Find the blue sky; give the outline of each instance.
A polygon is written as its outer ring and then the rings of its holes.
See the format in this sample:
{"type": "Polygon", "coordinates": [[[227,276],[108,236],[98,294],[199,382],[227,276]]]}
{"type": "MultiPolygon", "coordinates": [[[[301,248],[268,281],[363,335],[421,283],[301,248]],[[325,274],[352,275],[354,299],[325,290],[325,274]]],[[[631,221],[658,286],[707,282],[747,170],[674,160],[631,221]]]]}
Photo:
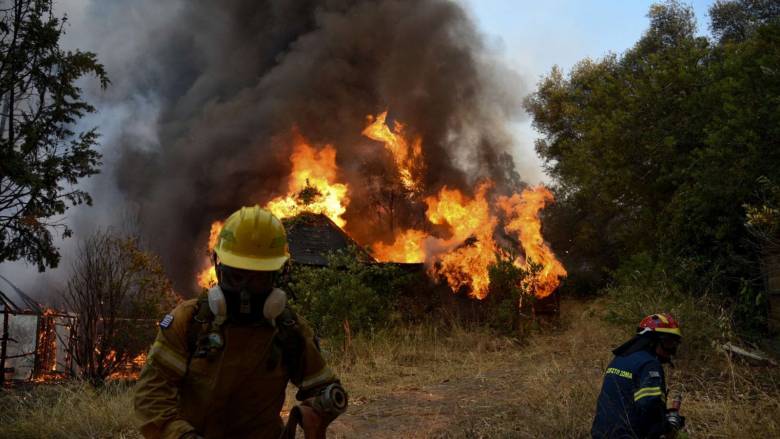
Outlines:
{"type": "MultiPolygon", "coordinates": [[[[597,59],[611,52],[620,53],[632,46],[641,36],[648,26],[647,12],[654,1],[646,0],[555,0],[535,1],[503,0],[459,0],[470,12],[490,47],[497,51],[499,56],[526,80],[526,89],[531,90],[541,77],[550,71],[553,65],[558,65],[566,72],[578,61],[588,57],[597,59]]],[[[533,140],[537,137],[528,120],[513,126],[516,162],[523,177],[532,183],[544,182],[541,165],[533,150],[533,140]]],[[[707,12],[715,0],[697,0],[684,2],[693,6],[700,34],[707,34],[709,20],[707,12]]]]}

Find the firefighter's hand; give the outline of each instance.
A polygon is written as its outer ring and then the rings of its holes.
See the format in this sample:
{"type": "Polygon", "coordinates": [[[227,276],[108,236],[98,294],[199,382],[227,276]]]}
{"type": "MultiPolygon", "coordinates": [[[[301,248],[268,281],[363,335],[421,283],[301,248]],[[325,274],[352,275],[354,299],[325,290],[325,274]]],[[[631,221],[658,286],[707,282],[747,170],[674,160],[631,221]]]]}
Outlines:
{"type": "Polygon", "coordinates": [[[684,428],[685,424],[685,417],[680,415],[677,411],[673,411],[666,414],[666,422],[674,432],[680,431],[684,428]]]}
{"type": "Polygon", "coordinates": [[[328,424],[316,410],[309,405],[301,404],[299,407],[302,419],[301,422],[305,439],[324,439],[325,437],[326,431],[328,424]]]}
{"type": "Polygon", "coordinates": [[[205,439],[200,435],[198,434],[194,431],[190,431],[180,436],[180,439],[205,439]]]}

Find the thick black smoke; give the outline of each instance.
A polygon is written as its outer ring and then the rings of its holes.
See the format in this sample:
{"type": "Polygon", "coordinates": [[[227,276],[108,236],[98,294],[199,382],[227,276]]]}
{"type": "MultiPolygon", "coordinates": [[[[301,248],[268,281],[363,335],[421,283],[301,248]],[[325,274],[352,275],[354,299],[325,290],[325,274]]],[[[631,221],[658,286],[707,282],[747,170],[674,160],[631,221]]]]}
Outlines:
{"type": "Polygon", "coordinates": [[[348,229],[360,242],[387,231],[373,230],[367,219],[373,198],[368,184],[363,184],[388,156],[380,145],[360,135],[368,116],[389,109],[391,118],[405,123],[409,131],[423,137],[426,193],[435,193],[444,185],[469,190],[478,179],[491,176],[501,186],[511,183],[511,159],[503,154],[511,146],[505,124],[519,114],[522,94],[516,76],[494,63],[465,11],[458,4],[443,0],[280,0],[272,1],[238,0],[188,2],[177,16],[146,38],[146,46],[135,62],[140,68],[127,87],[128,93],[155,97],[161,106],[156,126],[157,143],[150,146],[132,135],[121,136],[116,177],[121,191],[140,211],[142,232],[161,254],[179,292],[191,291],[194,275],[203,262],[203,242],[211,221],[222,218],[242,205],[261,203],[286,192],[291,134],[295,128],[314,145],[332,144],[337,150],[337,160],[352,191],[347,215],[348,229]]]}

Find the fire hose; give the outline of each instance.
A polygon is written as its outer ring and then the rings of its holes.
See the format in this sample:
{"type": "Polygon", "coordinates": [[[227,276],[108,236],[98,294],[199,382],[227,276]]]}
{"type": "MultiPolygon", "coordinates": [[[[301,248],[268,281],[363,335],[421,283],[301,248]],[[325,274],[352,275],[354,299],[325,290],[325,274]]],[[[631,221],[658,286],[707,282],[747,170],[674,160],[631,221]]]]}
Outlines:
{"type": "Polygon", "coordinates": [[[305,439],[325,439],[327,426],[337,417],[346,411],[348,401],[346,393],[339,383],[332,383],[316,396],[292,408],[289,415],[287,424],[279,439],[295,439],[297,428],[300,424],[304,432],[305,439]]]}

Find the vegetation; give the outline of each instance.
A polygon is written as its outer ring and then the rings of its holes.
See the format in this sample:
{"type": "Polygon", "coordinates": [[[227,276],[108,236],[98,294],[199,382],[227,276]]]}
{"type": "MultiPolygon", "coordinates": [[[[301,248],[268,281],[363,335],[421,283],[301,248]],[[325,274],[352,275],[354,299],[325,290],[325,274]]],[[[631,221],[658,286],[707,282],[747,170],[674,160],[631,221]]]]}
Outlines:
{"type": "Polygon", "coordinates": [[[141,249],[136,238],[118,235],[109,231],[98,231],[82,242],[63,296],[68,309],[79,316],[75,327],[76,337],[75,346],[71,346],[71,353],[79,368],[80,377],[94,384],[103,383],[106,378],[140,354],[146,352],[156,332],[155,316],[162,315],[174,306],[176,299],[168,280],[157,257],[141,249]]]}
{"type": "Polygon", "coordinates": [[[611,280],[631,281],[614,275],[637,267],[635,262],[648,260],[684,294],[714,297],[735,311],[734,318],[744,329],[760,326],[765,312],[760,267],[761,255],[752,244],[744,206],[760,204],[760,177],[780,182],[780,150],[777,143],[780,133],[780,80],[780,11],[775,2],[741,1],[718,1],[711,10],[714,40],[694,35],[695,21],[691,8],[672,1],[653,6],[649,11],[650,26],[641,39],[625,53],[581,62],[566,76],[555,67],[525,103],[543,137],[536,146],[555,182],[558,204],[547,214],[546,233],[565,260],[570,275],[569,286],[577,290],[604,288],[611,280]]]}
{"type": "MultiPolygon", "coordinates": [[[[494,438],[535,437],[578,438],[588,436],[605,366],[612,357],[609,350],[630,336],[635,322],[630,319],[637,310],[616,313],[613,305],[602,300],[585,303],[564,300],[560,328],[537,333],[519,345],[514,337],[498,336],[487,330],[438,321],[407,325],[356,334],[346,351],[339,341],[324,339],[323,346],[329,361],[350,393],[350,409],[331,426],[329,437],[422,438],[494,438]],[[604,323],[605,317],[628,318],[631,324],[604,323]]],[[[687,418],[687,430],[691,437],[777,437],[780,433],[780,404],[777,399],[780,381],[777,369],[740,363],[712,350],[706,362],[691,354],[694,345],[687,342],[681,346],[681,357],[668,379],[674,391],[684,391],[682,412],[687,418]]],[[[127,388],[112,384],[98,390],[77,383],[63,386],[44,386],[0,395],[0,437],[29,438],[113,437],[140,438],[132,427],[131,394],[127,388]]],[[[686,321],[696,321],[686,308],[677,309],[686,321]]],[[[286,407],[291,406],[294,389],[290,388],[286,407]]]]}
{"type": "Polygon", "coordinates": [[[366,263],[360,260],[354,248],[349,251],[342,251],[329,255],[327,267],[295,266],[288,288],[295,296],[293,305],[300,314],[310,321],[319,334],[329,337],[342,337],[347,332],[371,331],[380,328],[394,315],[393,308],[394,300],[401,289],[408,281],[408,276],[399,268],[391,265],[366,263]]]}
{"type": "Polygon", "coordinates": [[[93,52],[65,51],[59,46],[65,20],[54,16],[52,0],[14,0],[0,5],[0,261],[24,259],[38,266],[39,270],[57,266],[60,256],[52,241],[52,232],[59,229],[64,237],[71,236],[71,231],[60,217],[70,206],[92,202],[89,193],[74,187],[79,179],[98,173],[100,154],[94,149],[98,136],[96,129],[79,132],[74,126],[86,114],[94,111],[93,107],[81,99],[81,90],[75,83],[84,75],[95,75],[103,88],[109,81],[102,65],[98,63],[93,52]]]}

